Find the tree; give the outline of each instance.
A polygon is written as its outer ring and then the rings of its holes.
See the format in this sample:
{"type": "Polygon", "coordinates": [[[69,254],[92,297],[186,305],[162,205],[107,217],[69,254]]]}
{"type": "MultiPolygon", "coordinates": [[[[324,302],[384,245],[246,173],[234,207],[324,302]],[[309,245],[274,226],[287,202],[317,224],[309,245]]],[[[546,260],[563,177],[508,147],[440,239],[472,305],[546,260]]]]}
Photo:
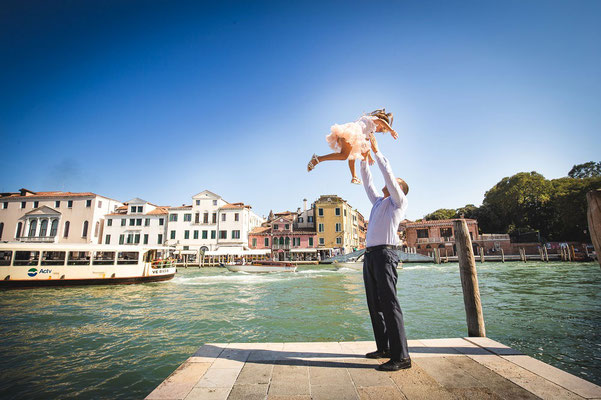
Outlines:
{"type": "Polygon", "coordinates": [[[452,209],[439,209],[429,214],[424,217],[425,220],[438,220],[455,218],[456,212],[456,210],[452,209]]]}
{"type": "Polygon", "coordinates": [[[582,179],[583,178],[588,178],[601,176],[601,162],[595,162],[591,161],[586,163],[575,165],[571,169],[568,174],[569,177],[582,179]]]}
{"type": "Polygon", "coordinates": [[[472,204],[467,204],[466,206],[456,209],[455,214],[455,218],[461,218],[462,216],[465,218],[477,218],[478,209],[479,208],[472,204]]]}

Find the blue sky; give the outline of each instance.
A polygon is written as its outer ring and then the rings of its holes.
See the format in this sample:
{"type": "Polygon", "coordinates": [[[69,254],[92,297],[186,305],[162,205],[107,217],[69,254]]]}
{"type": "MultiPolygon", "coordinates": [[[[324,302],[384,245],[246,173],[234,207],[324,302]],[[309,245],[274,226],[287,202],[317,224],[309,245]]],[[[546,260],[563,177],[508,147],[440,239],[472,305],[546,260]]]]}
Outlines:
{"type": "MultiPolygon", "coordinates": [[[[338,194],[368,216],[370,206],[361,186],[351,185],[346,162],[327,162],[308,174],[305,167],[311,155],[331,152],[324,139],[332,124],[353,121],[363,113],[383,106],[394,113],[399,139],[379,135],[381,150],[389,158],[395,172],[410,184],[408,218],[415,219],[438,208],[456,208],[469,203],[480,204],[486,191],[506,175],[535,170],[550,178],[565,176],[574,164],[599,159],[601,128],[601,1],[503,1],[289,2],[29,1],[4,2],[0,15],[0,128],[3,152],[0,162],[0,191],[15,191],[22,187],[37,190],[91,191],[124,201],[137,196],[161,205],[189,204],[194,194],[208,188],[231,202],[243,201],[252,205],[258,214],[300,207],[304,197],[311,202],[321,194],[338,194]]],[[[377,170],[373,171],[379,187],[383,181],[377,170]]]]}

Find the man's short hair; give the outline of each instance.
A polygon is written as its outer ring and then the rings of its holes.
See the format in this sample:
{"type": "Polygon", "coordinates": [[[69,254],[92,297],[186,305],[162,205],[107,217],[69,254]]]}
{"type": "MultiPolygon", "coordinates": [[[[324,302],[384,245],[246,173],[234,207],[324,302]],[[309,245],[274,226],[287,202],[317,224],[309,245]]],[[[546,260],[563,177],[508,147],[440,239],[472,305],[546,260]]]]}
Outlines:
{"type": "Polygon", "coordinates": [[[407,183],[402,179],[401,178],[397,178],[397,181],[400,187],[403,191],[405,195],[407,195],[409,191],[409,187],[407,183]]]}

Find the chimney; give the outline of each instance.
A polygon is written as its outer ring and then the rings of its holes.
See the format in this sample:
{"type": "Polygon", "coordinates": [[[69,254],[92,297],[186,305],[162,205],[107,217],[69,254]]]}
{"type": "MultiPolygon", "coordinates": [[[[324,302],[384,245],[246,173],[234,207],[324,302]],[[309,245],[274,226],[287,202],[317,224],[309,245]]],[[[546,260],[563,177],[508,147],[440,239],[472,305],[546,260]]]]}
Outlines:
{"type": "Polygon", "coordinates": [[[304,209],[305,214],[307,210],[307,199],[305,199],[307,198],[303,199],[304,209]]]}

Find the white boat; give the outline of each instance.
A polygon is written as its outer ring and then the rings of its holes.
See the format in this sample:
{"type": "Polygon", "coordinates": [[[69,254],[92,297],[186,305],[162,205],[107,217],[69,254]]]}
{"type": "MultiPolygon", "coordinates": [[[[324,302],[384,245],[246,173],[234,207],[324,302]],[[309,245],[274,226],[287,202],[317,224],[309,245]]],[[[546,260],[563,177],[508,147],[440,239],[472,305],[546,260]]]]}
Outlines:
{"type": "Polygon", "coordinates": [[[147,247],[63,244],[6,243],[0,245],[0,288],[54,286],[125,284],[162,281],[172,279],[176,272],[175,264],[169,256],[170,249],[163,247],[147,247]]]}
{"type": "Polygon", "coordinates": [[[243,263],[238,264],[234,263],[229,263],[225,265],[228,270],[234,272],[262,273],[275,272],[295,272],[297,268],[295,264],[290,262],[280,261],[258,261],[249,264],[243,263]]]}

